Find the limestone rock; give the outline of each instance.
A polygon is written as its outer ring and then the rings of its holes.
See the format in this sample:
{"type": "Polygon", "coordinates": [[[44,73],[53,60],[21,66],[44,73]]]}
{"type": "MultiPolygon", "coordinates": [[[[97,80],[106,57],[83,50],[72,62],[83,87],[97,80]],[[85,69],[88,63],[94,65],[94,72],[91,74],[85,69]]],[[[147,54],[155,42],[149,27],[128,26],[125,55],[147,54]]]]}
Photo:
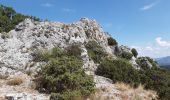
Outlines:
{"type": "MultiPolygon", "coordinates": [[[[110,36],[104,32],[101,27],[95,20],[91,20],[86,18],[82,18],[81,20],[75,23],[70,24],[66,24],[58,22],[37,22],[30,19],[27,19],[22,22],[18,25],[16,26],[15,30],[10,31],[8,34],[9,34],[9,38],[4,39],[0,37],[0,61],[4,64],[0,64],[1,70],[0,68],[0,73],[5,73],[12,74],[16,72],[17,71],[22,71],[29,70],[28,63],[32,62],[32,58],[31,53],[32,53],[34,49],[50,49],[56,46],[61,47],[59,48],[64,48],[71,44],[76,43],[82,45],[82,47],[87,42],[92,39],[96,40],[104,49],[108,53],[112,54],[112,52],[110,48],[107,44],[107,38],[110,36]]],[[[86,67],[89,65],[93,67],[92,69],[94,69],[95,65],[90,61],[88,61],[88,57],[86,53],[86,58],[84,58],[84,63],[85,63],[84,67],[86,67]]],[[[38,64],[34,64],[31,69],[36,69],[37,65],[38,64]]]]}

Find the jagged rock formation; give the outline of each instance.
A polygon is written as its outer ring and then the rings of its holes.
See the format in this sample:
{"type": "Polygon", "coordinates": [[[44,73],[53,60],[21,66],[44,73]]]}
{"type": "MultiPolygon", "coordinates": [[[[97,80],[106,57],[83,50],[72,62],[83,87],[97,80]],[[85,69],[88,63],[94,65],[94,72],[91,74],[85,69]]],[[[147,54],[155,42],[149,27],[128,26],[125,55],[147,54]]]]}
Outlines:
{"type": "MultiPolygon", "coordinates": [[[[23,22],[16,26],[16,29],[9,32],[8,35],[9,38],[0,38],[0,53],[1,69],[1,73],[7,73],[12,74],[10,73],[15,73],[15,71],[24,71],[31,66],[36,66],[36,65],[33,61],[32,63],[32,58],[31,53],[32,53],[34,49],[50,49],[56,46],[61,47],[59,48],[64,48],[71,44],[76,43],[81,44],[84,51],[82,54],[83,57],[85,57],[84,60],[85,64],[90,63],[87,58],[88,58],[87,51],[84,47],[83,45],[87,42],[92,39],[96,40],[108,53],[112,54],[112,49],[108,47],[107,43],[107,39],[109,35],[104,33],[102,29],[97,23],[96,21],[84,18],[79,21],[79,22],[71,24],[66,25],[66,24],[54,22],[35,22],[29,19],[27,19],[23,22]]],[[[1,34],[1,37],[3,37],[3,34],[1,34]]],[[[85,67],[90,65],[88,64],[89,65],[85,65],[85,67]]],[[[36,67],[31,67],[34,68],[36,67]]]]}
{"type": "MultiPolygon", "coordinates": [[[[71,44],[76,43],[81,45],[83,50],[82,55],[84,62],[84,68],[88,69],[90,68],[95,69],[93,61],[89,61],[89,56],[88,58],[86,47],[85,49],[84,44],[88,42],[90,40],[95,40],[102,47],[103,47],[106,52],[111,55],[115,57],[115,50],[116,46],[108,46],[108,43],[107,38],[111,36],[110,35],[104,32],[99,24],[94,20],[90,20],[86,18],[82,18],[79,22],[71,24],[67,24],[56,22],[38,22],[28,19],[16,26],[15,30],[10,31],[7,38],[4,38],[3,34],[0,34],[1,38],[0,39],[0,64],[1,66],[0,73],[13,74],[17,72],[15,71],[24,71],[29,70],[30,66],[31,66],[31,70],[35,70],[36,68],[39,64],[33,62],[32,59],[31,53],[32,53],[34,49],[50,49],[56,46],[61,47],[59,48],[64,48],[71,44]]],[[[131,52],[129,48],[124,46],[120,46],[119,48],[118,46],[119,52],[120,54],[122,51],[131,52]]],[[[133,62],[135,66],[135,64],[134,60],[131,61],[133,62]]]]}
{"type": "MultiPolygon", "coordinates": [[[[131,49],[125,46],[110,46],[109,47],[107,38],[111,37],[108,33],[104,32],[99,24],[94,20],[90,20],[86,18],[82,18],[81,20],[75,23],[70,24],[66,24],[58,22],[39,22],[28,19],[22,22],[18,25],[17,25],[15,29],[6,34],[8,35],[0,34],[0,75],[10,75],[8,76],[15,75],[13,76],[22,75],[28,71],[34,72],[35,74],[39,67],[37,67],[43,63],[39,62],[34,62],[31,54],[37,49],[46,50],[52,49],[54,47],[59,47],[63,49],[70,45],[75,43],[80,45],[82,50],[82,54],[81,55],[84,63],[83,67],[88,74],[94,74],[95,69],[97,68],[97,64],[96,64],[90,59],[86,49],[85,46],[86,43],[91,40],[95,40],[103,49],[103,50],[114,58],[116,59],[116,55],[125,52],[131,53],[131,49]]],[[[138,66],[136,62],[134,57],[129,61],[132,63],[135,68],[139,68],[139,64],[138,66]]],[[[104,77],[94,76],[97,77],[97,80],[105,80],[104,77]]],[[[96,81],[97,83],[97,87],[101,87],[100,86],[101,81],[96,81]]],[[[107,83],[111,84],[112,83],[106,81],[105,83],[107,83]]]]}

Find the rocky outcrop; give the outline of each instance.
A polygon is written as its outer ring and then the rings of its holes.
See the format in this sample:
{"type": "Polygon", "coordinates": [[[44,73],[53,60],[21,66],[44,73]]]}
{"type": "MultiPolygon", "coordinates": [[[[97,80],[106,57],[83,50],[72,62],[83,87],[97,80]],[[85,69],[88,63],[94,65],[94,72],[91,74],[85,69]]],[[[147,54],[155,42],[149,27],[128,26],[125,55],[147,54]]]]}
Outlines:
{"type": "MultiPolygon", "coordinates": [[[[84,65],[83,66],[87,74],[90,74],[95,76],[96,86],[98,88],[104,88],[110,85],[113,90],[110,94],[106,93],[102,95],[104,96],[108,96],[113,94],[117,94],[118,92],[117,90],[109,79],[102,77],[93,75],[98,65],[92,60],[91,60],[85,47],[85,44],[89,41],[93,40],[97,42],[103,49],[106,53],[116,59],[118,54],[119,55],[120,55],[125,52],[132,54],[131,49],[126,46],[117,46],[119,45],[110,46],[109,47],[107,38],[111,37],[108,33],[104,32],[101,27],[95,20],[91,20],[86,18],[82,18],[78,22],[70,24],[66,24],[59,22],[46,22],[48,21],[40,22],[34,21],[30,19],[26,19],[26,20],[17,25],[15,29],[4,35],[4,33],[0,33],[0,76],[15,76],[30,72],[36,73],[37,70],[39,70],[39,66],[45,63],[41,62],[34,62],[33,59],[32,53],[39,49],[44,50],[49,50],[53,48],[54,47],[59,47],[63,49],[67,47],[72,44],[79,44],[82,50],[82,52],[81,56],[83,60],[84,65]]],[[[45,96],[38,93],[33,94],[28,92],[23,92],[26,90],[19,92],[12,88],[6,85],[5,85],[0,87],[0,91],[4,91],[4,94],[0,92],[0,97],[5,96],[5,98],[9,99],[14,100],[17,98],[22,98],[20,99],[26,98],[31,100],[35,99],[36,100],[45,100],[47,99],[41,99],[49,96],[45,96]],[[29,98],[32,97],[31,99],[29,98]]],[[[138,63],[137,65],[136,60],[133,56],[131,60],[130,58],[129,60],[135,68],[139,68],[138,63]]],[[[27,79],[27,83],[32,80],[31,79],[27,79]]],[[[25,87],[23,86],[22,90],[25,87]]]]}
{"type": "MultiPolygon", "coordinates": [[[[123,53],[123,52],[127,52],[131,54],[131,49],[126,46],[109,46],[108,44],[108,40],[107,40],[110,35],[102,30],[101,26],[94,20],[91,20],[86,18],[82,18],[78,22],[70,24],[66,24],[58,22],[40,22],[34,21],[30,19],[27,19],[16,26],[15,30],[13,30],[6,34],[9,36],[5,38],[2,38],[4,34],[0,34],[0,62],[0,74],[13,74],[19,71],[23,72],[26,71],[31,70],[34,72],[40,64],[41,63],[37,63],[33,62],[32,58],[31,53],[33,53],[35,49],[50,49],[57,46],[57,47],[64,48],[70,45],[75,43],[80,45],[82,47],[83,53],[82,51],[82,56],[84,63],[84,68],[88,70],[94,71],[96,68],[96,64],[94,64],[94,62],[90,60],[86,49],[84,45],[89,41],[91,40],[95,40],[103,49],[106,52],[116,58],[116,55],[119,55],[123,53]]],[[[135,67],[137,66],[134,59],[130,60],[135,67]]]]}
{"type": "MultiPolygon", "coordinates": [[[[71,24],[66,24],[58,22],[38,22],[27,19],[23,22],[16,26],[16,29],[9,32],[8,35],[10,37],[6,38],[0,38],[0,59],[1,63],[0,67],[0,73],[13,74],[17,72],[15,71],[35,70],[36,68],[39,64],[33,62],[32,59],[31,53],[36,49],[50,49],[56,46],[61,47],[59,48],[64,48],[71,44],[76,43],[82,45],[82,46],[90,40],[92,39],[96,41],[103,47],[105,51],[111,54],[112,54],[112,50],[107,44],[107,39],[109,35],[104,33],[104,32],[98,23],[94,20],[90,20],[86,18],[82,18],[79,22],[71,24]]],[[[84,67],[91,66],[93,67],[93,62],[89,61],[86,49],[82,48],[85,51],[81,54],[84,58],[84,63],[85,63],[84,67]]],[[[3,34],[0,34],[1,36],[2,37],[3,34]]]]}

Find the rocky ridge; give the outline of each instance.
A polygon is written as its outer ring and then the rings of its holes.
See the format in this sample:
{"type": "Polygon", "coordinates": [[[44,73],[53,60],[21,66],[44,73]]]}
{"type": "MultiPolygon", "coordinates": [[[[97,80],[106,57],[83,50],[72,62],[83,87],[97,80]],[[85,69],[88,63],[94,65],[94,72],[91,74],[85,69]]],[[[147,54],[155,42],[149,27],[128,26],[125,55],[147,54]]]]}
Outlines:
{"type": "MultiPolygon", "coordinates": [[[[83,51],[81,55],[84,63],[83,67],[88,74],[91,74],[95,76],[95,80],[105,80],[105,78],[94,75],[94,72],[97,67],[97,63],[96,65],[89,57],[87,51],[84,44],[91,40],[95,40],[103,49],[106,52],[114,58],[116,59],[116,53],[128,52],[132,54],[131,49],[126,46],[110,46],[108,45],[108,41],[107,39],[112,36],[102,30],[102,28],[95,20],[91,20],[86,18],[82,18],[78,22],[70,24],[66,24],[59,22],[46,22],[48,21],[40,22],[34,21],[30,19],[26,19],[26,20],[17,25],[15,29],[6,34],[8,35],[0,34],[0,75],[3,76],[9,76],[7,80],[11,78],[9,77],[20,75],[24,75],[29,71],[36,73],[37,70],[39,70],[39,66],[44,63],[40,62],[37,62],[39,63],[33,61],[32,53],[37,49],[48,50],[54,47],[59,47],[63,49],[72,44],[77,43],[75,44],[80,44],[82,51],[83,51]],[[119,52],[117,52],[116,48],[117,48],[119,52]]],[[[135,60],[134,56],[130,61],[136,69],[140,68],[135,61],[135,60]]],[[[101,85],[102,85],[101,81],[96,81],[96,87],[101,88],[100,84],[101,85]]],[[[111,84],[111,82],[109,81],[105,81],[106,83],[111,84]]],[[[31,83],[31,79],[28,79],[30,80],[30,81],[26,83],[31,83]]],[[[26,86],[27,88],[31,88],[30,86],[26,86]]],[[[34,94],[38,96],[41,94],[34,94]]],[[[9,88],[6,86],[2,86],[7,88],[9,88]]],[[[3,91],[3,88],[0,89],[3,91]]],[[[18,93],[17,91],[14,92],[18,93]]]]}

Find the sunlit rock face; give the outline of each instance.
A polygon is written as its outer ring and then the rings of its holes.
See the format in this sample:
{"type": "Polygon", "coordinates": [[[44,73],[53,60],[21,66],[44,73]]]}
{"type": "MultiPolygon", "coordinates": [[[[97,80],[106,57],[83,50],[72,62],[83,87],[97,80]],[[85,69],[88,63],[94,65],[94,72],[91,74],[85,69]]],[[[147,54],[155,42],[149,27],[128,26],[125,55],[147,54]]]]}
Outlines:
{"type": "Polygon", "coordinates": [[[0,71],[1,75],[3,73],[10,74],[14,74],[19,71],[24,71],[29,69],[30,63],[33,64],[31,69],[34,71],[39,64],[32,61],[32,57],[31,54],[34,50],[35,49],[50,49],[57,46],[57,47],[64,48],[72,44],[76,43],[81,45],[83,50],[82,54],[84,62],[84,68],[89,68],[93,70],[94,70],[96,66],[93,61],[89,61],[89,56],[88,58],[86,47],[85,49],[84,44],[91,40],[95,40],[99,45],[103,47],[106,52],[113,55],[113,49],[112,49],[108,46],[107,39],[110,35],[104,32],[101,27],[95,20],[91,20],[86,18],[82,18],[78,22],[70,24],[66,24],[58,22],[37,22],[30,19],[27,19],[16,26],[16,28],[8,33],[5,37],[1,33],[0,44],[0,67],[1,65],[0,71]]]}

